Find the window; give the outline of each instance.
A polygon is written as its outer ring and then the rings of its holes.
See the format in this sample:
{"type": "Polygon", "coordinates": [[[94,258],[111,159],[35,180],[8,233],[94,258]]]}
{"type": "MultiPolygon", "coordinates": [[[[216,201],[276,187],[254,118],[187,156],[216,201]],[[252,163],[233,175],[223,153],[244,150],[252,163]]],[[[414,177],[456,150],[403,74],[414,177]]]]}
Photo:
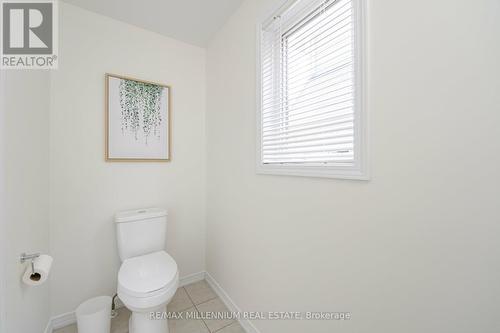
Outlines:
{"type": "Polygon", "coordinates": [[[258,131],[258,172],[263,173],[359,179],[367,179],[366,116],[363,106],[363,78],[361,50],[362,42],[362,0],[291,0],[259,26],[259,41],[260,57],[258,75],[259,90],[258,131]]]}

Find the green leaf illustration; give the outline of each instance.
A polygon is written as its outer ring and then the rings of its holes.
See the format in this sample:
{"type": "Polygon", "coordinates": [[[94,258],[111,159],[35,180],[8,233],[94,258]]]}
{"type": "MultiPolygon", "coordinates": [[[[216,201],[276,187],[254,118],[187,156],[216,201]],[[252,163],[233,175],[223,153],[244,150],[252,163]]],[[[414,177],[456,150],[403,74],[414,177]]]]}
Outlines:
{"type": "Polygon", "coordinates": [[[121,79],[119,86],[120,103],[121,109],[122,130],[123,134],[126,131],[133,133],[136,140],[138,140],[138,134],[142,129],[145,139],[145,144],[148,145],[148,139],[151,134],[159,138],[159,130],[162,120],[160,109],[161,105],[161,97],[164,87],[158,85],[129,80],[121,79]]]}

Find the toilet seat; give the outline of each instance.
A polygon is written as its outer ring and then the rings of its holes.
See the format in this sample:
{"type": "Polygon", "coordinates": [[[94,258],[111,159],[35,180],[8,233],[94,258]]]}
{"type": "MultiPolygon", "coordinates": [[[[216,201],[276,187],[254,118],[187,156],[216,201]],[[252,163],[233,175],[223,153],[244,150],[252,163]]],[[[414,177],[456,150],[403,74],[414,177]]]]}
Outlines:
{"type": "Polygon", "coordinates": [[[125,305],[138,309],[143,308],[149,308],[156,305],[159,305],[171,297],[178,287],[178,270],[177,265],[173,258],[164,251],[160,251],[128,259],[123,262],[120,268],[118,275],[118,295],[125,305]]]}

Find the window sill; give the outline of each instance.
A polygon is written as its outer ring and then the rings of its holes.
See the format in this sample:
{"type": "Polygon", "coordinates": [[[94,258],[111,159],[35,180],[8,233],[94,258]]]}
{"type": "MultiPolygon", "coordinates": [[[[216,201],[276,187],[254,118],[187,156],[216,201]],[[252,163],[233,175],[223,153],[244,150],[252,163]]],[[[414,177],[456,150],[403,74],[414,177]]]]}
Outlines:
{"type": "Polygon", "coordinates": [[[367,170],[347,169],[332,168],[318,167],[319,168],[311,167],[297,167],[262,165],[258,165],[256,170],[256,174],[269,175],[293,176],[337,179],[359,180],[366,181],[371,179],[367,170]]]}

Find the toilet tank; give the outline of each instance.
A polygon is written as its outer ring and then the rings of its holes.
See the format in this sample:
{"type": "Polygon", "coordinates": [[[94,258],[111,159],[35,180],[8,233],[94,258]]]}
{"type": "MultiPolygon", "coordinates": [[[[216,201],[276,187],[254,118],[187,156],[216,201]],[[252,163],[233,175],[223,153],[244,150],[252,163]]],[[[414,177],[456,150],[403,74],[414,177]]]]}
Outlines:
{"type": "Polygon", "coordinates": [[[167,213],[166,209],[156,208],[142,209],[118,212],[115,216],[118,249],[119,255],[122,262],[126,259],[166,249],[165,248],[167,213]]]}

